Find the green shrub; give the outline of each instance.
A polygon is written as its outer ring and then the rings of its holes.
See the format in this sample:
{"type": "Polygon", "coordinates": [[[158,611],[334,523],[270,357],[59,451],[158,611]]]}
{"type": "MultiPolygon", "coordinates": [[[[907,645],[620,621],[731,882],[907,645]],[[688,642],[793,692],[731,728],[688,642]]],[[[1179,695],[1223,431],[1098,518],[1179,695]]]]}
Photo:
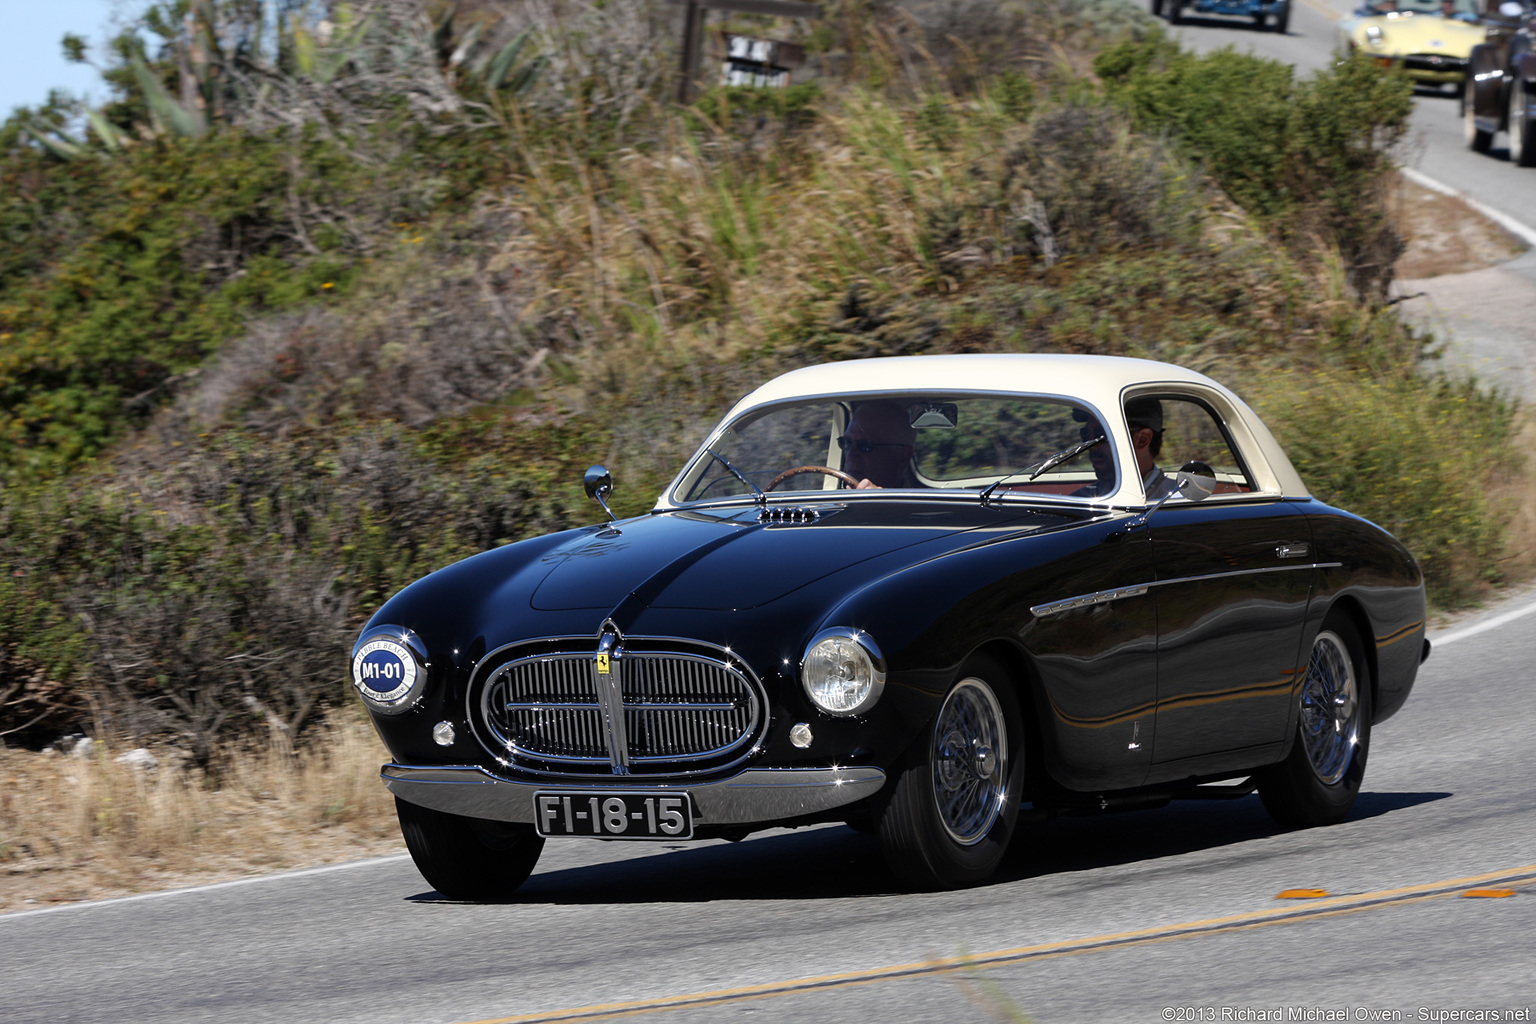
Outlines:
{"type": "Polygon", "coordinates": [[[1421,564],[1432,601],[1452,606],[1474,598],[1499,578],[1497,567],[1509,510],[1493,506],[1489,488],[1494,479],[1525,470],[1523,457],[1513,447],[1514,407],[1474,385],[1414,376],[1381,377],[1358,371],[1322,370],[1273,378],[1250,398],[1280,441],[1315,497],[1374,521],[1402,541],[1421,564]]]}
{"type": "MultiPolygon", "coordinates": [[[[12,742],[45,741],[89,718],[97,728],[140,741],[172,738],[206,763],[225,739],[272,727],[299,736],[320,710],[349,699],[345,653],[362,621],[390,594],[437,567],[500,544],[604,518],[581,491],[581,471],[612,446],[606,431],[577,419],[534,425],[515,410],[490,410],[415,433],[391,424],[275,440],[228,429],[209,434],[164,466],[125,465],[121,472],[0,490],[0,565],[0,727],[12,742]]],[[[647,508],[660,483],[631,477],[617,496],[621,515],[647,508]]]]}
{"type": "Polygon", "coordinates": [[[1352,284],[1363,295],[1382,298],[1401,247],[1385,213],[1384,183],[1395,167],[1386,151],[1404,134],[1412,107],[1411,86],[1405,77],[1382,70],[1358,54],[1297,83],[1289,65],[1227,49],[1204,55],[1185,52],[1157,29],[1139,38],[1123,40],[1098,54],[1093,64],[1110,97],[1126,107],[1141,130],[1171,133],[1230,196],[1304,251],[1322,241],[1342,253],[1352,284]]]}

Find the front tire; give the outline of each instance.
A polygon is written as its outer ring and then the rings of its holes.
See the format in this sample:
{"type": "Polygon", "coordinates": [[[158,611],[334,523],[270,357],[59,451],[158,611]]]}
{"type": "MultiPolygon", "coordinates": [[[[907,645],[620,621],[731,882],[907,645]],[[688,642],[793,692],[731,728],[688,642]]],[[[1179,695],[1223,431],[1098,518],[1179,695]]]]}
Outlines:
{"type": "Polygon", "coordinates": [[[1288,828],[1305,828],[1339,823],[1348,816],[1361,786],[1368,754],[1372,711],[1370,681],[1358,632],[1348,618],[1335,614],[1325,621],[1314,642],[1298,700],[1298,733],[1286,760],[1259,775],[1259,793],[1266,809],[1277,822],[1288,828]]]}
{"type": "Polygon", "coordinates": [[[1184,23],[1184,0],[1165,0],[1166,7],[1168,12],[1168,19],[1171,25],[1179,25],[1184,23]]]}
{"type": "Polygon", "coordinates": [[[1511,83],[1508,119],[1510,161],[1517,166],[1524,167],[1536,166],[1536,127],[1527,115],[1527,97],[1521,80],[1517,78],[1511,83]]]}
{"type": "Polygon", "coordinates": [[[531,825],[472,818],[427,808],[396,798],[397,815],[406,845],[420,873],[440,894],[451,899],[489,902],[509,899],[531,873],[545,843],[531,825]]]}
{"type": "Polygon", "coordinates": [[[992,876],[1006,853],[1016,824],[1024,779],[1024,733],[1019,702],[1008,674],[994,658],[977,654],[965,664],[938,712],[908,755],[886,800],[876,811],[877,833],[887,862],[900,879],[917,888],[956,888],[979,883],[992,876]]]}
{"type": "Polygon", "coordinates": [[[1273,31],[1277,34],[1284,35],[1288,34],[1288,29],[1291,5],[1291,0],[1286,0],[1279,8],[1275,15],[1275,20],[1273,26],[1273,31]]]}

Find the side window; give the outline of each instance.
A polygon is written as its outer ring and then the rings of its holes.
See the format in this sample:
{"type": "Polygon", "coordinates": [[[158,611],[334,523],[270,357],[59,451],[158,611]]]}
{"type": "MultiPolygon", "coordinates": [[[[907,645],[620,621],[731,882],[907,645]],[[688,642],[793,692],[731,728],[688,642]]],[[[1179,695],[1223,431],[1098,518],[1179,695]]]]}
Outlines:
{"type": "MultiPolygon", "coordinates": [[[[1138,397],[1128,400],[1125,407],[1126,417],[1134,439],[1142,428],[1154,431],[1146,451],[1153,468],[1142,468],[1144,479],[1152,475],[1153,481],[1148,483],[1149,498],[1161,497],[1171,486],[1171,480],[1165,484],[1156,477],[1157,470],[1171,478],[1185,463],[1196,462],[1209,466],[1217,481],[1216,493],[1245,493],[1255,490],[1250,476],[1233,449],[1217,417],[1201,402],[1182,396],[1138,397]]],[[[1144,459],[1143,451],[1138,449],[1138,460],[1144,459]]]]}

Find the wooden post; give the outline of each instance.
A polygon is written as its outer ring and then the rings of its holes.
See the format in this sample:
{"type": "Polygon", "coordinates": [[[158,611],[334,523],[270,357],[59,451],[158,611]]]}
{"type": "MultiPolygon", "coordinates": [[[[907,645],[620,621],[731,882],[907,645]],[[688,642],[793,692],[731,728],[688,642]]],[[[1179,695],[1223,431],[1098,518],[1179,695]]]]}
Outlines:
{"type": "Polygon", "coordinates": [[[687,0],[687,4],[681,62],[681,79],[679,84],[678,103],[688,106],[693,100],[700,71],[705,13],[700,0],[687,0]]]}

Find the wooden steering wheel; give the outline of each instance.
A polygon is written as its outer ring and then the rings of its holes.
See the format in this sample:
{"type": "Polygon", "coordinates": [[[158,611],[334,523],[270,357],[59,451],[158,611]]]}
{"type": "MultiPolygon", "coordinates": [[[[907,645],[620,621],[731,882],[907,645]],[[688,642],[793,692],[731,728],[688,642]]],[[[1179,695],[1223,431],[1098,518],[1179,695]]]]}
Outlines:
{"type": "Polygon", "coordinates": [[[803,465],[785,470],[776,476],[764,488],[765,492],[771,491],[782,482],[796,475],[813,472],[835,477],[852,487],[857,488],[859,481],[846,472],[826,466],[816,465],[803,465]]]}

